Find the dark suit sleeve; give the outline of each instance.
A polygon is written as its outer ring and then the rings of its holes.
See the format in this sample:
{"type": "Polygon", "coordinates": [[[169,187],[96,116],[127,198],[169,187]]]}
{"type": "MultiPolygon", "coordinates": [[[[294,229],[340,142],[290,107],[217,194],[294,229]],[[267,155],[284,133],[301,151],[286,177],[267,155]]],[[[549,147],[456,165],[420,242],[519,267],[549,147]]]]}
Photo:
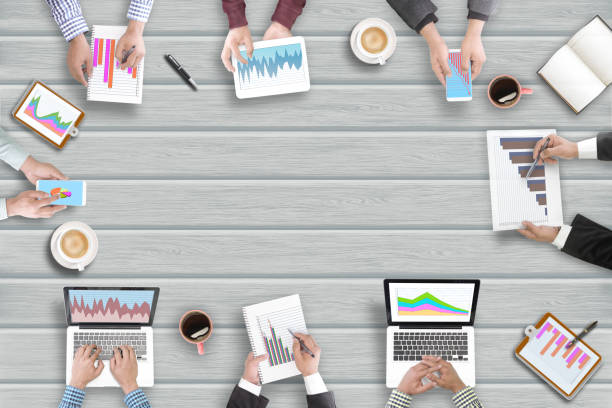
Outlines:
{"type": "Polygon", "coordinates": [[[598,160],[607,161],[612,161],[612,132],[602,132],[597,135],[597,156],[598,160]]]}
{"type": "Polygon", "coordinates": [[[598,224],[579,214],[574,219],[572,223],[572,228],[564,246],[562,251],[585,261],[607,268],[612,269],[612,230],[598,224]]]}
{"type": "Polygon", "coordinates": [[[387,1],[400,17],[405,21],[407,25],[418,33],[419,33],[424,26],[429,23],[439,21],[435,15],[437,8],[431,0],[387,0],[387,1]]]}
{"type": "Polygon", "coordinates": [[[307,404],[308,408],[336,408],[334,396],[332,392],[326,392],[312,395],[307,395],[307,404]]]}
{"type": "Polygon", "coordinates": [[[227,408],[265,408],[269,401],[266,397],[262,396],[257,396],[239,387],[240,386],[235,386],[233,391],[227,404],[227,408]]]}

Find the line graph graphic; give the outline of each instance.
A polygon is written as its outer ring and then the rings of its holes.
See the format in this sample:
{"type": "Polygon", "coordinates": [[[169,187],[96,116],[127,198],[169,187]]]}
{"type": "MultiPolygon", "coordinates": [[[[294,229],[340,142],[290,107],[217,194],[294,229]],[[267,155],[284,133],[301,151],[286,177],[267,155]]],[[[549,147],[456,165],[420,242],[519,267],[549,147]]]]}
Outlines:
{"type": "Polygon", "coordinates": [[[95,322],[102,323],[145,323],[149,321],[154,293],[153,291],[99,290],[70,290],[69,295],[71,300],[70,307],[71,318],[74,323],[91,323],[95,322]]]}
{"type": "Polygon", "coordinates": [[[410,299],[398,296],[398,314],[406,316],[415,315],[440,316],[451,315],[468,315],[469,311],[454,306],[443,301],[428,292],[426,292],[413,299],[410,299]]]}
{"type": "Polygon", "coordinates": [[[452,73],[452,77],[446,77],[447,97],[451,98],[464,97],[472,97],[471,82],[471,72],[463,73],[461,66],[462,57],[460,52],[452,51],[449,53],[448,60],[452,73]]]}
{"type": "Polygon", "coordinates": [[[66,133],[73,121],[74,120],[67,121],[63,121],[59,111],[47,114],[39,115],[39,106],[41,95],[38,95],[31,99],[25,110],[25,114],[33,119],[41,125],[50,130],[57,135],[61,137],[66,133]]]}
{"type": "Polygon", "coordinates": [[[297,43],[255,49],[252,58],[248,58],[246,51],[241,51],[241,55],[249,62],[245,65],[238,60],[237,67],[239,82],[240,89],[251,89],[292,83],[305,80],[305,73],[303,67],[303,58],[301,44],[297,43]]]}

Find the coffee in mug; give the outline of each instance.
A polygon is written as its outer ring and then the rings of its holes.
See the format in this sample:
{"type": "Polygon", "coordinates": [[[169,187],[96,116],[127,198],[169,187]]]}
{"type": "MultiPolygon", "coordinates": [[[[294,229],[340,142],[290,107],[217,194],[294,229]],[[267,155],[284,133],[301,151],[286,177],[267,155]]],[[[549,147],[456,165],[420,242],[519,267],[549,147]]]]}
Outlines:
{"type": "Polygon", "coordinates": [[[386,49],[388,42],[387,35],[384,30],[377,26],[373,26],[364,30],[360,37],[361,44],[364,50],[372,54],[378,54],[382,52],[386,49]]]}
{"type": "Polygon", "coordinates": [[[182,337],[188,342],[197,345],[199,354],[203,356],[204,352],[203,343],[211,336],[213,328],[212,320],[210,318],[205,312],[198,310],[192,310],[185,313],[181,318],[179,324],[179,330],[182,337]]]}
{"type": "Polygon", "coordinates": [[[89,241],[86,235],[81,231],[76,229],[72,229],[65,232],[62,236],[60,240],[60,247],[63,254],[70,258],[77,259],[81,258],[87,254],[89,247],[89,241]]]}
{"type": "Polygon", "coordinates": [[[488,87],[488,97],[492,104],[499,108],[509,108],[517,104],[522,94],[531,94],[534,92],[529,88],[522,88],[517,79],[509,75],[500,75],[491,80],[488,87]]]}

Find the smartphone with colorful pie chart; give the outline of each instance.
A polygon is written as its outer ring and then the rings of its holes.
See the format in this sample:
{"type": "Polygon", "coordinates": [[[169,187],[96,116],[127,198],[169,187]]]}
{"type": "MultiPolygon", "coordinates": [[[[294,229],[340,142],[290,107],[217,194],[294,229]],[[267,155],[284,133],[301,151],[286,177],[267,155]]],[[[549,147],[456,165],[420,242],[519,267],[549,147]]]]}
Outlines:
{"type": "Polygon", "coordinates": [[[61,197],[52,203],[53,205],[84,206],[86,205],[86,182],[77,180],[38,180],[36,187],[37,190],[46,192],[51,195],[58,195],[61,197]]]}

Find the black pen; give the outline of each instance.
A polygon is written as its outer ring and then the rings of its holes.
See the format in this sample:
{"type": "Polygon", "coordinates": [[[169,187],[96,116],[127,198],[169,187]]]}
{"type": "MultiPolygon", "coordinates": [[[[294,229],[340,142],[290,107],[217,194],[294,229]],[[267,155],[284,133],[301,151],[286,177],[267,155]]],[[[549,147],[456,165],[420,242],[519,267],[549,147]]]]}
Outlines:
{"type": "Polygon", "coordinates": [[[302,349],[308,353],[312,358],[315,358],[315,354],[308,348],[302,340],[298,337],[289,329],[288,328],[289,333],[296,339],[297,339],[302,349]]]}
{"type": "Polygon", "coordinates": [[[126,62],[129,57],[134,51],[136,46],[134,45],[127,51],[124,50],[123,53],[122,64],[126,63],[126,62]]]}
{"type": "Polygon", "coordinates": [[[191,77],[183,68],[179,62],[171,55],[166,53],[165,57],[172,67],[195,89],[193,90],[198,90],[197,85],[193,79],[191,77]]]}
{"type": "Polygon", "coordinates": [[[569,349],[579,341],[597,326],[598,322],[599,321],[594,321],[584,329],[583,329],[581,333],[577,336],[570,342],[566,345],[566,348],[569,349]]]}
{"type": "Polygon", "coordinates": [[[538,155],[534,162],[532,164],[526,176],[526,179],[530,177],[537,164],[541,158],[541,154],[548,146],[550,142],[550,137],[547,137],[547,139],[543,146],[539,149],[538,155]]]}

